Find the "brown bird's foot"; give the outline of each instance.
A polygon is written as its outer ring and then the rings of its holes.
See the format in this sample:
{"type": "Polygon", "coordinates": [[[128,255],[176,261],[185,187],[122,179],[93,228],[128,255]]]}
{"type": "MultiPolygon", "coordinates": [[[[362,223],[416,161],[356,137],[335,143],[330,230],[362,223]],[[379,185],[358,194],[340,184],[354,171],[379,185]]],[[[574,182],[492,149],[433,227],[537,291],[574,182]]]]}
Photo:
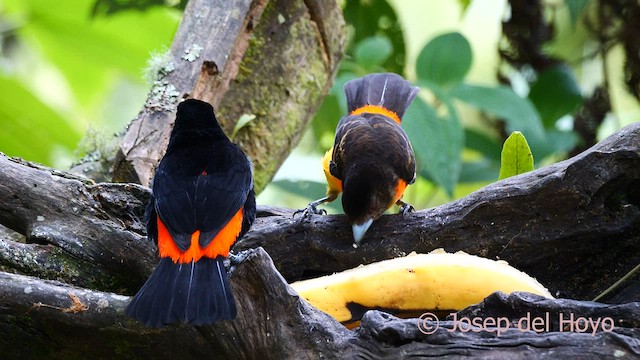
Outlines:
{"type": "Polygon", "coordinates": [[[415,211],[415,208],[411,205],[401,200],[399,200],[395,203],[399,206],[400,210],[399,213],[402,214],[403,217],[407,214],[415,211]]]}
{"type": "Polygon", "coordinates": [[[305,208],[296,210],[293,214],[294,219],[297,214],[302,213],[301,221],[308,219],[313,215],[326,215],[327,213],[325,209],[319,209],[316,207],[326,202],[331,201],[329,197],[325,197],[312,202],[305,208]]]}

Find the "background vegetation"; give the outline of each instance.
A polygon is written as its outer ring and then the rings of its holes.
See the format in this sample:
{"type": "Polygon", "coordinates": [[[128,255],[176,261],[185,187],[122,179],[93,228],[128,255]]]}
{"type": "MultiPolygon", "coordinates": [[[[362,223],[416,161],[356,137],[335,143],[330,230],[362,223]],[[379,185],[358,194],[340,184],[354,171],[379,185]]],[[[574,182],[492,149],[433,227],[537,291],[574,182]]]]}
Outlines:
{"type": "MultiPolygon", "coordinates": [[[[418,208],[430,207],[464,195],[498,179],[502,144],[512,131],[522,131],[532,150],[536,168],[576,154],[616,129],[639,119],[640,69],[639,62],[640,4],[621,0],[494,0],[452,0],[433,2],[417,0],[350,0],[342,2],[350,38],[347,53],[331,93],[326,99],[304,138],[257,201],[262,204],[300,207],[324,194],[325,188],[319,157],[332,145],[334,128],[346,109],[342,87],[347,80],[372,72],[387,71],[397,72],[424,89],[402,121],[418,157],[419,178],[404,197],[418,208]]],[[[54,3],[42,0],[0,0],[0,30],[3,34],[0,61],[0,151],[64,169],[90,149],[108,151],[111,134],[121,130],[134,117],[144,101],[148,88],[144,74],[145,65],[170,44],[186,1],[132,0],[61,0],[54,3]]],[[[339,200],[329,210],[340,211],[339,200]]]]}

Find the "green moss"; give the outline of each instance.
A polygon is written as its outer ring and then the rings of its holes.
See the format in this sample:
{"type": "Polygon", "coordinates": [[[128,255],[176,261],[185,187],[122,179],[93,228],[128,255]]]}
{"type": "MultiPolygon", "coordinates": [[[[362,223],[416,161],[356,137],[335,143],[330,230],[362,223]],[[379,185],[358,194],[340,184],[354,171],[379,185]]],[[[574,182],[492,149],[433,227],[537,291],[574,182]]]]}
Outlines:
{"type": "Polygon", "coordinates": [[[285,14],[300,14],[308,11],[301,2],[269,2],[249,40],[248,48],[241,62],[238,76],[231,84],[218,109],[219,118],[225,131],[230,135],[234,127],[233,122],[237,121],[242,114],[253,114],[257,116],[250,127],[246,127],[240,130],[235,139],[243,148],[254,164],[254,181],[257,193],[261,191],[268,183],[291,150],[297,143],[318,106],[326,90],[331,75],[327,68],[326,59],[322,52],[316,27],[308,16],[295,16],[287,18],[285,14]]]}

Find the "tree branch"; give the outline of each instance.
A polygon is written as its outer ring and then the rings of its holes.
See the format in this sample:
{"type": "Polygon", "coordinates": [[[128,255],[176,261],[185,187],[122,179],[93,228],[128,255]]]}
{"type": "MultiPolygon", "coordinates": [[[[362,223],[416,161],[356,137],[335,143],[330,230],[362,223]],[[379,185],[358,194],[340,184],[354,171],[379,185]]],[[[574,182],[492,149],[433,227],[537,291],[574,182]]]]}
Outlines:
{"type": "Polygon", "coordinates": [[[155,249],[144,239],[146,229],[143,221],[144,207],[149,198],[149,190],[135,184],[94,184],[89,180],[66,173],[10,158],[0,154],[0,224],[26,236],[27,245],[6,239],[0,241],[0,264],[25,274],[66,281],[76,285],[103,290],[127,292],[140,286],[156,263],[155,249]]]}
{"type": "Polygon", "coordinates": [[[295,145],[330,88],[344,50],[344,22],[340,8],[335,1],[305,0],[237,0],[231,3],[193,0],[188,3],[170,51],[171,61],[162,68],[146,103],[140,114],[129,126],[122,140],[119,153],[115,161],[113,181],[148,184],[156,165],[164,154],[175,115],[175,107],[180,99],[189,96],[210,102],[216,108],[219,120],[228,135],[232,135],[235,125],[243,114],[255,115],[251,125],[242,129],[235,140],[253,161],[256,191],[261,191],[295,145]]]}
{"type": "Polygon", "coordinates": [[[335,355],[344,358],[414,356],[461,355],[483,357],[488,355],[515,358],[573,355],[579,357],[640,355],[640,311],[637,303],[613,306],[566,300],[549,300],[527,293],[494,294],[481,303],[456,314],[457,320],[450,317],[439,322],[410,319],[402,320],[376,310],[366,313],[359,328],[350,332],[327,315],[318,311],[300,299],[279,274],[267,254],[261,248],[244,253],[245,259],[233,272],[231,278],[238,305],[238,319],[213,325],[197,327],[177,325],[159,329],[145,329],[122,314],[130,298],[119,295],[77,288],[59,283],[0,272],[0,330],[5,335],[0,340],[0,351],[9,358],[24,358],[26,348],[33,357],[48,358],[66,358],[73,357],[110,358],[114,356],[142,358],[192,358],[211,357],[253,359],[316,358],[318,354],[335,355]],[[561,313],[576,318],[610,318],[613,325],[581,330],[561,326],[575,326],[559,321],[561,313]],[[493,326],[473,330],[464,326],[464,317],[509,319],[510,330],[493,326]],[[527,332],[520,319],[541,317],[548,329],[527,332]],[[427,326],[432,326],[436,330],[429,334],[427,326]]]}

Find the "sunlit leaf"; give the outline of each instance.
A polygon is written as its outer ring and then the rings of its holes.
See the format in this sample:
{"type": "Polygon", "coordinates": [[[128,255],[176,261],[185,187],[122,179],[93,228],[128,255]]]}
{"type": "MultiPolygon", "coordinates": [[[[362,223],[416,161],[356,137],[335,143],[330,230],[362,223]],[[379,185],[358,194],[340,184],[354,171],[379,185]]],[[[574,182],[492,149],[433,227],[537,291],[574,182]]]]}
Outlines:
{"type": "Polygon", "coordinates": [[[81,103],[86,105],[104,95],[105,88],[110,82],[114,73],[120,73],[142,82],[142,72],[151,51],[156,50],[161,46],[170,44],[179,20],[170,10],[162,8],[154,8],[144,12],[125,11],[109,17],[90,18],[90,14],[93,0],[58,0],[53,7],[48,0],[6,0],[10,9],[9,16],[18,16],[24,20],[24,25],[17,30],[20,38],[38,50],[64,74],[74,94],[81,103]]]}
{"type": "Polygon", "coordinates": [[[461,154],[464,142],[464,132],[453,107],[446,100],[443,105],[447,107],[445,116],[439,116],[434,109],[419,97],[417,97],[407,111],[403,119],[402,125],[408,136],[415,151],[418,163],[418,171],[445,189],[448,195],[452,196],[457,181],[459,177],[461,166],[461,154]]]}
{"type": "Polygon", "coordinates": [[[533,156],[526,140],[522,133],[515,131],[506,140],[503,146],[501,157],[501,164],[499,176],[500,180],[527,172],[533,170],[534,166],[533,156]]]}
{"type": "Polygon", "coordinates": [[[467,9],[469,6],[471,2],[471,0],[458,0],[458,2],[462,8],[462,13],[464,13],[467,9]]]}
{"type": "Polygon", "coordinates": [[[416,67],[416,73],[420,80],[432,82],[444,87],[454,85],[462,81],[471,67],[472,59],[472,51],[469,43],[462,34],[455,32],[438,36],[430,41],[422,50],[417,58],[416,67]]]}

